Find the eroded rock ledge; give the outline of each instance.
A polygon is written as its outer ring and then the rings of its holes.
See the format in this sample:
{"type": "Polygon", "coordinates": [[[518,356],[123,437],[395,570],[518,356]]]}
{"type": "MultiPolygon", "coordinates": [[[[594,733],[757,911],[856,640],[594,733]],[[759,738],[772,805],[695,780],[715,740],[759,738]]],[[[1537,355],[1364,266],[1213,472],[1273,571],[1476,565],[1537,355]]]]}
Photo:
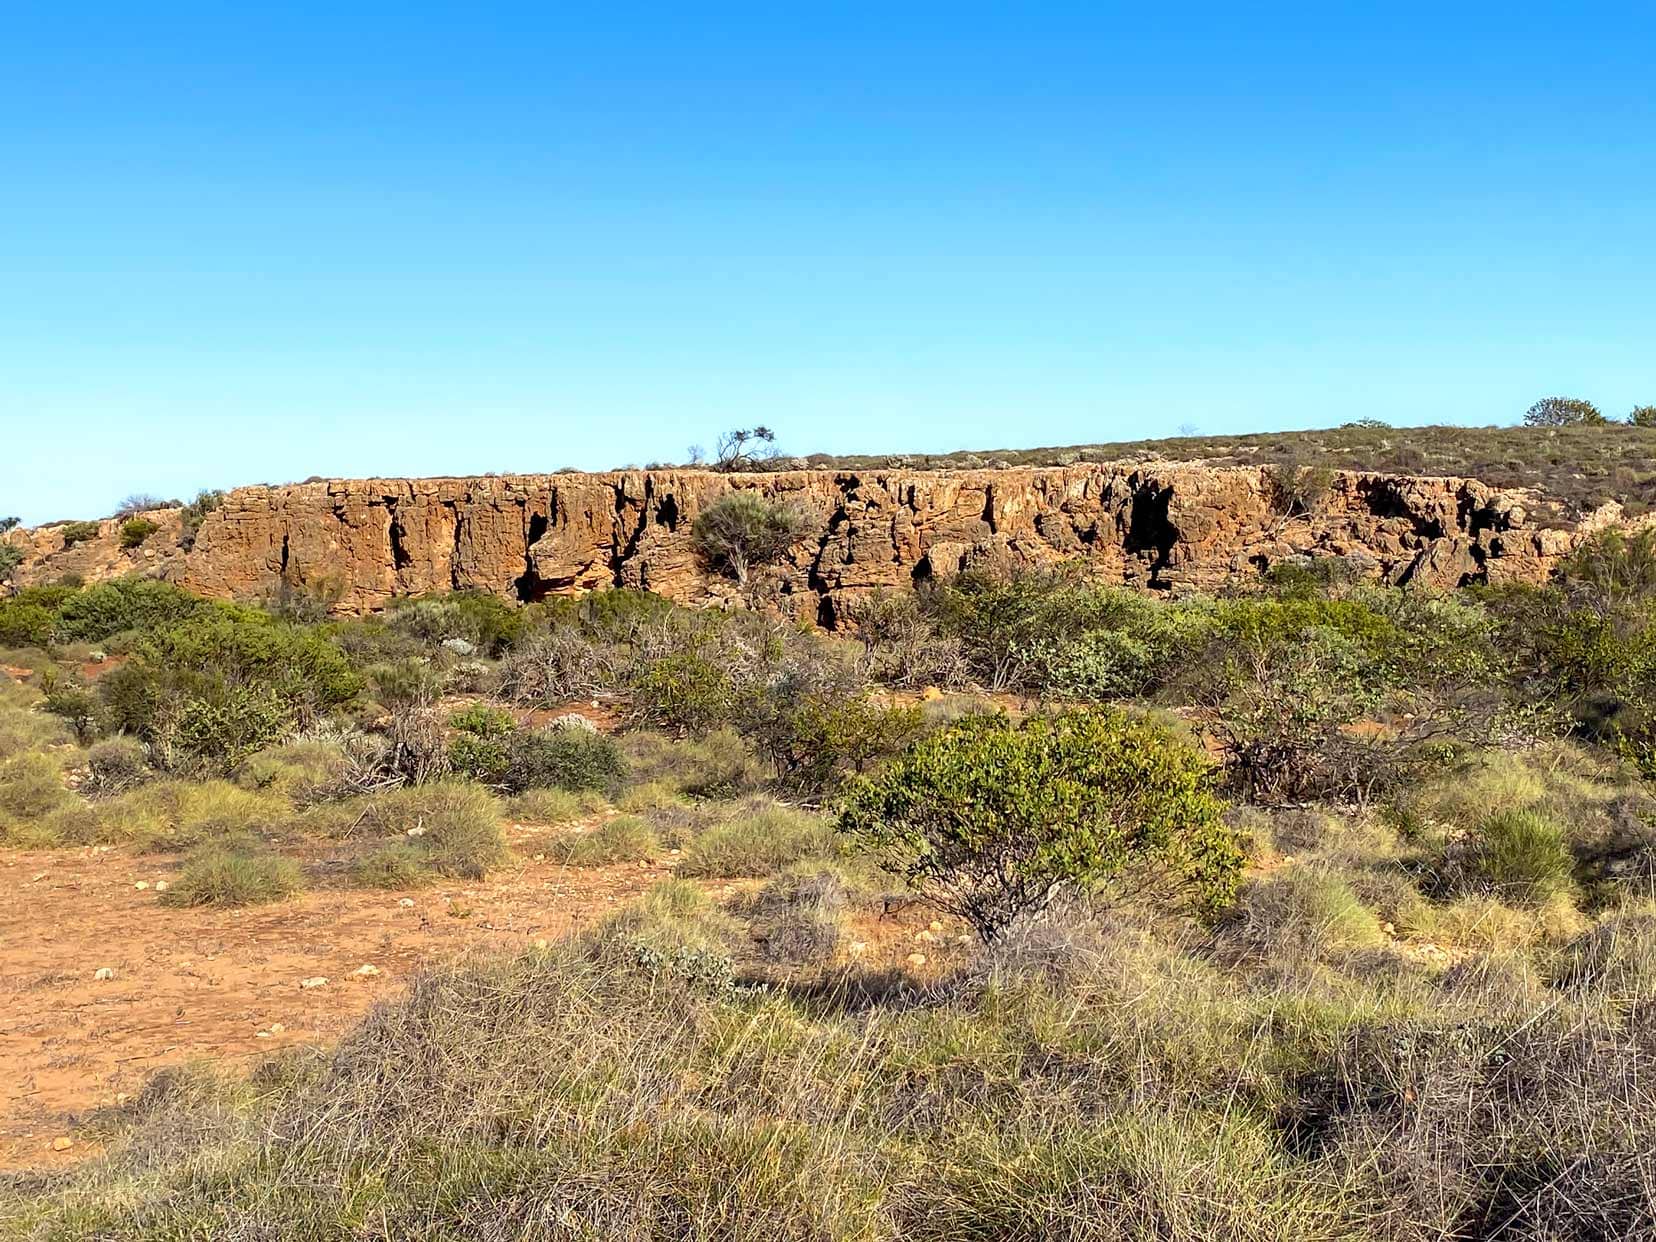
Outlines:
{"type": "Polygon", "coordinates": [[[734,587],[704,572],[691,550],[690,528],[699,511],[729,490],[751,489],[795,503],[810,515],[810,529],[767,585],[800,617],[832,625],[846,599],[881,588],[903,587],[986,560],[1030,566],[1081,559],[1103,580],[1156,590],[1210,589],[1291,558],[1344,556],[1359,573],[1389,582],[1451,586],[1471,582],[1543,579],[1588,529],[1618,516],[1606,511],[1571,529],[1535,526],[1535,493],[1493,488],[1472,480],[1339,472],[1315,513],[1288,519],[1273,511],[1262,469],[1195,465],[1083,464],[965,471],[795,471],[738,475],[682,470],[460,478],[335,480],[237,489],[204,521],[189,552],[177,547],[182,523],[176,509],[152,513],[160,528],[137,549],[120,548],[119,521],[104,520],[97,537],[65,549],[61,525],[16,531],[5,537],[25,549],[15,580],[24,586],[74,573],[91,582],[137,571],[213,597],[256,599],[286,585],[329,594],[339,612],[376,611],[397,595],[474,588],[525,601],[616,586],[644,587],[692,605],[726,599],[734,587]]]}

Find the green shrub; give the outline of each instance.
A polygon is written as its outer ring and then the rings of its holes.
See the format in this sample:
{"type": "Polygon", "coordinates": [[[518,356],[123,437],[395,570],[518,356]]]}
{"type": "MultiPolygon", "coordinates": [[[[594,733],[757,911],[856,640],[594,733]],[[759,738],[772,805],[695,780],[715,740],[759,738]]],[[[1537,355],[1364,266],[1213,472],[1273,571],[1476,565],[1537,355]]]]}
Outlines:
{"type": "Polygon", "coordinates": [[[607,820],[587,831],[560,836],[548,843],[547,852],[550,857],[573,866],[599,866],[655,860],[661,852],[661,845],[654,832],[645,821],[635,816],[621,815],[607,820]]]}
{"type": "Polygon", "coordinates": [[[1590,425],[1594,426],[1603,425],[1609,421],[1593,403],[1584,399],[1554,396],[1538,400],[1525,413],[1522,421],[1526,426],[1552,428],[1590,425]]]}
{"type": "Polygon", "coordinates": [[[749,729],[763,753],[771,760],[782,784],[801,793],[831,789],[845,772],[862,772],[874,763],[895,754],[920,734],[924,715],[917,705],[889,707],[878,704],[863,693],[845,694],[830,691],[793,694],[785,686],[765,699],[767,710],[749,723],[749,729]]]}
{"type": "Polygon", "coordinates": [[[212,604],[169,583],[151,579],[129,578],[80,588],[63,598],[56,606],[57,620],[55,628],[60,639],[67,641],[100,642],[128,631],[151,633],[213,611],[212,604]]]}
{"type": "Polygon", "coordinates": [[[0,645],[11,647],[44,647],[52,641],[56,618],[54,612],[41,605],[19,598],[0,600],[0,645]]]}
{"type": "Polygon", "coordinates": [[[727,493],[701,511],[692,523],[691,546],[709,568],[746,585],[753,568],[777,561],[803,536],[808,522],[803,512],[787,503],[768,499],[755,491],[745,490],[727,493]]]}
{"type": "Polygon", "coordinates": [[[632,715],[640,724],[701,736],[729,722],[735,703],[735,690],[727,671],[700,650],[688,648],[647,662],[638,672],[633,683],[632,715]]]}
{"type": "Polygon", "coordinates": [[[445,679],[442,669],[427,659],[416,657],[377,663],[367,668],[367,676],[372,684],[374,695],[381,704],[392,710],[430,705],[443,693],[445,679]]]}
{"type": "Polygon", "coordinates": [[[1244,859],[1240,845],[1226,825],[1205,758],[1160,726],[1113,711],[1075,711],[1013,722],[1001,717],[972,717],[932,734],[875,777],[856,781],[840,805],[839,828],[854,843],[869,849],[929,901],[967,920],[987,941],[997,938],[1015,919],[1040,912],[1062,889],[1097,890],[1132,867],[1151,867],[1162,892],[1182,890],[1204,911],[1217,911],[1234,896],[1244,859]]]}
{"type": "Polygon", "coordinates": [[[127,551],[140,547],[159,527],[158,523],[144,517],[132,517],[123,522],[120,527],[120,546],[127,551]]]}
{"type": "Polygon", "coordinates": [[[588,790],[608,794],[617,792],[626,779],[625,764],[618,746],[612,739],[590,728],[568,725],[538,730],[521,730],[507,738],[508,761],[505,780],[509,788],[516,790],[553,787],[576,791],[588,790]]]}
{"type": "Polygon", "coordinates": [[[220,906],[241,906],[269,903],[287,898],[300,890],[302,877],[297,863],[282,856],[227,844],[209,844],[194,851],[187,857],[181,874],[159,898],[162,904],[175,907],[220,906]]]}
{"type": "Polygon", "coordinates": [[[249,756],[287,736],[294,724],[294,710],[274,690],[232,685],[212,698],[188,698],[151,723],[150,730],[160,765],[170,770],[184,768],[196,763],[233,768],[249,756]]]}
{"type": "Polygon", "coordinates": [[[103,712],[101,703],[97,696],[84,686],[74,683],[53,686],[47,690],[42,705],[45,710],[61,718],[70,726],[78,741],[84,745],[97,735],[101,727],[103,712]]]}
{"type": "Polygon", "coordinates": [[[832,828],[823,818],[777,804],[761,804],[757,807],[738,805],[728,817],[697,835],[682,854],[678,872],[679,876],[722,879],[769,876],[805,858],[827,855],[835,848],[832,828]]]}
{"type": "Polygon", "coordinates": [[[94,521],[79,521],[66,523],[60,529],[64,548],[68,549],[78,543],[89,541],[98,537],[101,529],[101,523],[94,521]]]}
{"type": "Polygon", "coordinates": [[[181,532],[178,545],[187,552],[192,549],[207,515],[221,507],[224,492],[216,490],[204,490],[199,492],[193,500],[181,510],[181,532]]]}
{"type": "Polygon", "coordinates": [[[21,547],[14,543],[0,541],[0,584],[9,581],[15,571],[21,564],[24,558],[24,553],[21,547]]]}
{"type": "Polygon", "coordinates": [[[508,738],[462,733],[449,741],[447,751],[449,767],[455,772],[491,786],[505,785],[511,760],[508,738]]]}
{"type": "Polygon", "coordinates": [[[517,727],[515,718],[509,711],[480,702],[471,704],[452,713],[449,718],[450,727],[481,738],[500,738],[510,733],[517,727]]]}
{"type": "Polygon", "coordinates": [[[430,645],[460,640],[482,654],[499,654],[515,644],[523,630],[525,611],[488,592],[464,590],[444,594],[392,600],[385,621],[392,629],[417,637],[430,645]]]}
{"type": "Polygon", "coordinates": [[[1333,472],[1327,468],[1303,464],[1282,464],[1266,467],[1263,478],[1266,499],[1272,510],[1280,516],[1291,518],[1311,514],[1323,506],[1333,482],[1333,472]]]}
{"type": "Polygon", "coordinates": [[[1574,861],[1561,824],[1540,810],[1507,810],[1488,816],[1478,826],[1467,843],[1466,868],[1473,881],[1498,893],[1505,899],[1534,904],[1571,887],[1574,861]]]}

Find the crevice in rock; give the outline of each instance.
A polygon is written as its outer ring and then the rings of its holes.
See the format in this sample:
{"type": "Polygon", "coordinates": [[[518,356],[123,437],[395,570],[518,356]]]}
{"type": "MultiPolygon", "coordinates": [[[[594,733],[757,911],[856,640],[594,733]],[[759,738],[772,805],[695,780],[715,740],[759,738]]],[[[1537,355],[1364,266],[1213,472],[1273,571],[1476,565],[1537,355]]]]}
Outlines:
{"type": "Polygon", "coordinates": [[[1124,551],[1137,555],[1150,554],[1148,585],[1159,588],[1165,585],[1157,575],[1171,564],[1171,552],[1179,537],[1179,532],[1169,517],[1173,490],[1171,486],[1157,488],[1154,484],[1144,484],[1134,491],[1124,542],[1124,551]]]}
{"type": "Polygon", "coordinates": [[[449,512],[452,525],[452,542],[449,571],[450,589],[456,591],[462,589],[460,568],[462,551],[462,515],[457,504],[452,501],[443,501],[443,505],[449,512]]]}
{"type": "Polygon", "coordinates": [[[399,519],[395,497],[386,497],[386,507],[389,515],[388,534],[393,567],[399,573],[413,565],[413,558],[405,545],[406,531],[399,519]]]}
{"type": "Polygon", "coordinates": [[[549,515],[534,513],[529,516],[525,539],[525,571],[513,584],[517,598],[524,603],[537,603],[545,600],[554,588],[555,583],[542,577],[535,568],[532,550],[535,544],[546,534],[550,524],[549,515]]]}

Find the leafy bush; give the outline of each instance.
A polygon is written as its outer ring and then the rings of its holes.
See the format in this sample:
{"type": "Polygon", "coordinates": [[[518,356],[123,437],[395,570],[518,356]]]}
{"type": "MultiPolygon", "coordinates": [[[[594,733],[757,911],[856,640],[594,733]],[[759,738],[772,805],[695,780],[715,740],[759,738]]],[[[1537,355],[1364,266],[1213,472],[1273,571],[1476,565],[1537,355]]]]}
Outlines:
{"type": "Polygon", "coordinates": [[[59,528],[65,550],[76,544],[92,540],[100,536],[101,524],[95,521],[78,521],[66,523],[59,528]]]}
{"type": "Polygon", "coordinates": [[[84,686],[76,683],[52,685],[47,689],[42,705],[45,710],[61,718],[70,726],[79,742],[86,745],[99,731],[103,712],[99,699],[84,686]]]}
{"type": "Polygon", "coordinates": [[[1266,499],[1274,512],[1283,517],[1290,518],[1308,515],[1320,509],[1328,496],[1333,480],[1333,472],[1326,468],[1304,464],[1280,464],[1267,467],[1262,475],[1266,499]]]}
{"type": "Polygon", "coordinates": [[[283,900],[299,891],[302,885],[301,873],[297,863],[277,855],[244,847],[216,843],[200,847],[187,857],[181,874],[159,898],[162,904],[175,907],[218,906],[243,906],[283,900]]]}
{"type": "Polygon", "coordinates": [[[485,736],[467,732],[452,738],[447,746],[447,761],[450,770],[487,785],[505,787],[511,760],[507,737],[485,736]]]}
{"type": "Polygon", "coordinates": [[[24,559],[23,549],[15,543],[0,541],[0,584],[9,581],[14,572],[24,559]]]}
{"type": "Polygon", "coordinates": [[[862,772],[871,765],[898,752],[920,733],[923,717],[919,706],[889,707],[877,703],[862,693],[846,695],[829,691],[795,695],[787,692],[766,696],[767,711],[748,725],[761,751],[773,762],[780,782],[798,792],[821,792],[834,786],[845,772],[862,772]]]}
{"type": "Polygon", "coordinates": [[[273,689],[230,685],[209,698],[194,696],[161,711],[148,728],[160,766],[177,771],[196,763],[232,769],[249,756],[282,739],[291,731],[295,719],[294,708],[273,689]]]}
{"type": "Polygon", "coordinates": [[[159,528],[159,524],[147,518],[133,517],[123,522],[120,527],[120,546],[126,550],[131,550],[139,547],[159,528]]]}
{"type": "Polygon", "coordinates": [[[193,549],[201,527],[208,514],[222,506],[223,492],[216,490],[204,490],[197,493],[195,498],[181,509],[181,532],[178,545],[186,551],[193,549]]]}
{"type": "Polygon", "coordinates": [[[1591,425],[1604,425],[1609,421],[1593,403],[1584,399],[1557,396],[1540,399],[1525,412],[1522,422],[1527,426],[1552,428],[1591,425]]]}
{"type": "Polygon", "coordinates": [[[729,722],[735,703],[735,690],[727,671],[707,655],[695,649],[685,649],[648,662],[639,672],[633,684],[632,714],[638,722],[653,727],[673,729],[699,736],[729,722]]]}
{"type": "Polygon", "coordinates": [[[496,655],[509,648],[517,641],[524,625],[524,612],[492,594],[473,590],[462,590],[435,596],[426,596],[392,600],[385,622],[394,630],[414,636],[432,645],[455,640],[463,641],[479,652],[496,655]]]}
{"type": "Polygon", "coordinates": [[[692,547],[710,568],[745,585],[753,568],[775,562],[802,537],[808,523],[803,513],[789,504],[769,499],[754,490],[731,491],[700,511],[692,524],[692,547]]]}
{"type": "Polygon", "coordinates": [[[511,733],[516,727],[516,720],[509,711],[483,703],[474,703],[452,713],[449,718],[450,727],[483,738],[499,738],[511,733]]]}
{"type": "Polygon", "coordinates": [[[626,780],[626,767],[618,746],[612,739],[589,728],[565,726],[515,732],[507,740],[508,759],[504,782],[513,790],[554,787],[575,791],[589,790],[607,794],[614,794],[626,780]]]}
{"type": "Polygon", "coordinates": [[[995,940],[1018,918],[1040,913],[1061,889],[1097,890],[1134,868],[1149,867],[1162,891],[1185,890],[1202,910],[1217,911],[1233,897],[1244,861],[1239,844],[1221,819],[1222,805],[1211,791],[1211,774],[1202,756],[1159,726],[1112,711],[1075,711],[1013,722],[1001,717],[971,717],[927,737],[881,773],[854,783],[839,808],[839,831],[874,853],[929,901],[966,919],[985,940],[995,940]]]}
{"type": "Polygon", "coordinates": [[[79,588],[57,602],[55,632],[64,641],[99,642],[128,631],[151,633],[212,611],[214,605],[168,583],[151,579],[128,578],[79,588]]]}

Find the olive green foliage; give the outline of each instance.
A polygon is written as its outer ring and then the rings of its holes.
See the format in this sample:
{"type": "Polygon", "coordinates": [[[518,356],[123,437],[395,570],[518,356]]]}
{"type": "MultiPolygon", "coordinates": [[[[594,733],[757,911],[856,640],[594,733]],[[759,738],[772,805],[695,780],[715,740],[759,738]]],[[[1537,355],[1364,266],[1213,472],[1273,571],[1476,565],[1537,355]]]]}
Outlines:
{"type": "Polygon", "coordinates": [[[101,524],[95,521],[76,521],[65,523],[59,528],[64,549],[97,538],[101,530],[101,524]]]}
{"type": "Polygon", "coordinates": [[[1593,403],[1584,399],[1567,397],[1546,397],[1535,402],[1524,414],[1523,421],[1526,426],[1548,428],[1576,426],[1599,426],[1607,424],[1608,420],[1593,403]]]}
{"type": "Polygon", "coordinates": [[[193,548],[201,527],[207,516],[222,505],[223,492],[218,490],[204,490],[197,493],[196,497],[181,509],[181,532],[178,545],[187,552],[193,548]]]}
{"type": "Polygon", "coordinates": [[[506,787],[515,791],[536,788],[555,788],[611,794],[618,792],[626,777],[626,768],[620,749],[614,740],[592,729],[575,726],[555,726],[544,729],[519,730],[506,737],[507,762],[504,777],[506,787]]]}
{"type": "Polygon", "coordinates": [[[853,784],[839,807],[839,831],[874,852],[931,902],[966,919],[985,940],[995,940],[1020,917],[1039,914],[1063,888],[1093,892],[1141,865],[1150,868],[1161,891],[1184,890],[1203,911],[1217,911],[1233,897],[1242,866],[1242,850],[1221,818],[1222,804],[1212,792],[1212,775],[1202,757],[1163,728],[1112,710],[1074,710],[1015,722],[999,717],[971,717],[929,736],[882,772],[853,784]]]}
{"type": "Polygon", "coordinates": [[[294,861],[253,847],[231,844],[216,843],[201,846],[186,858],[182,872],[159,897],[162,904],[177,907],[208,906],[243,906],[284,900],[302,888],[301,870],[294,861]]]}
{"type": "Polygon", "coordinates": [[[1656,428],[1656,405],[1644,404],[1633,407],[1626,419],[1627,424],[1634,427],[1647,428],[1656,428]]]}
{"type": "Polygon", "coordinates": [[[1296,463],[1275,463],[1266,468],[1263,479],[1267,501],[1275,512],[1286,519],[1313,514],[1322,507],[1333,482],[1333,473],[1325,467],[1296,463]]]}
{"type": "Polygon", "coordinates": [[[647,731],[632,731],[620,740],[630,779],[640,785],[661,783],[671,787],[674,791],[696,797],[730,797],[755,790],[768,774],[747,740],[732,727],[716,730],[701,738],[674,738],[647,731]]]}
{"type": "Polygon", "coordinates": [[[16,569],[22,562],[24,555],[22,548],[14,543],[0,541],[0,583],[8,581],[16,569]]]}
{"type": "Polygon", "coordinates": [[[1568,845],[1563,824],[1539,809],[1511,809],[1496,812],[1480,822],[1467,844],[1466,869],[1472,881],[1488,887],[1504,900],[1533,904],[1570,887],[1574,859],[1568,845]]]}
{"type": "Polygon", "coordinates": [[[786,692],[768,697],[767,710],[753,718],[748,727],[761,751],[770,759],[782,784],[799,792],[819,792],[833,787],[846,774],[863,772],[874,764],[897,753],[921,733],[923,716],[919,706],[886,707],[859,693],[843,694],[820,691],[794,695],[786,692]]]}
{"type": "Polygon", "coordinates": [[[728,672],[709,655],[691,648],[663,655],[645,664],[635,676],[632,708],[635,719],[650,726],[679,729],[692,735],[702,735],[729,722],[736,705],[736,689],[728,672]]]}
{"type": "Polygon", "coordinates": [[[770,499],[753,490],[730,491],[697,514],[692,526],[692,546],[709,568],[746,584],[753,569],[779,560],[803,535],[807,524],[804,514],[787,502],[770,499]]]}
{"type": "Polygon", "coordinates": [[[482,654],[497,655],[514,646],[524,629],[525,612],[492,594],[476,591],[458,591],[441,595],[399,598],[392,603],[385,622],[392,629],[432,643],[460,641],[482,654]]]}
{"type": "Polygon", "coordinates": [[[151,519],[140,517],[132,517],[121,523],[120,530],[120,546],[127,551],[140,547],[160,526],[151,519]]]}

